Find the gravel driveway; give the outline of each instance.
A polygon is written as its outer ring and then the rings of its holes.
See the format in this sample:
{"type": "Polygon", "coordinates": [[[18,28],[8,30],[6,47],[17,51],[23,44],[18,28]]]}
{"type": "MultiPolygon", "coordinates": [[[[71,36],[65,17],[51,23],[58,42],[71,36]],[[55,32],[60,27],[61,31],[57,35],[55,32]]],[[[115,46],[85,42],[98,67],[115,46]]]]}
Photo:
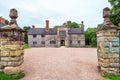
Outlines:
{"type": "Polygon", "coordinates": [[[96,48],[68,48],[62,47],[60,48],[33,48],[25,50],[25,61],[22,67],[23,68],[26,75],[23,79],[20,80],[102,80],[104,79],[100,79],[100,75],[97,69],[97,59],[96,48]]]}

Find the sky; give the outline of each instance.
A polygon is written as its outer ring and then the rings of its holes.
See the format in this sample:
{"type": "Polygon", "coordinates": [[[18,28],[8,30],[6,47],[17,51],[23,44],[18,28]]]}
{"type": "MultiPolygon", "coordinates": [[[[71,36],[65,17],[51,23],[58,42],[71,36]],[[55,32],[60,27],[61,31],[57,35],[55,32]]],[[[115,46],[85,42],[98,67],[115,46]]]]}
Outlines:
{"type": "Polygon", "coordinates": [[[9,16],[9,12],[11,8],[14,8],[18,10],[18,15],[17,22],[20,27],[23,28],[23,26],[30,26],[35,25],[35,27],[45,27],[45,20],[49,20],[50,22],[50,26],[51,28],[56,25],[61,25],[65,22],[70,21],[74,22],[81,23],[81,21],[84,21],[85,29],[92,27],[96,27],[99,23],[103,23],[102,12],[103,14],[103,8],[108,7],[110,7],[110,3],[109,5],[108,0],[6,0],[2,1],[2,0],[0,2],[0,16],[1,16],[9,20],[10,20],[9,16]]]}

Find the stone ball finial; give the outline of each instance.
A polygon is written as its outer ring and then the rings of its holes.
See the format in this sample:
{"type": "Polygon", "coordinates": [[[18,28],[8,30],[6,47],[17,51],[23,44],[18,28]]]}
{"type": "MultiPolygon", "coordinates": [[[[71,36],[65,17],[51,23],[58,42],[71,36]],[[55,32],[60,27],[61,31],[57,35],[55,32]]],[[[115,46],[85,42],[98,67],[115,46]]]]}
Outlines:
{"type": "Polygon", "coordinates": [[[107,7],[103,9],[103,18],[109,18],[110,16],[110,9],[111,8],[107,7]]]}
{"type": "Polygon", "coordinates": [[[18,17],[18,13],[16,9],[15,8],[11,8],[13,9],[10,9],[10,15],[9,15],[11,19],[16,19],[18,17]]]}

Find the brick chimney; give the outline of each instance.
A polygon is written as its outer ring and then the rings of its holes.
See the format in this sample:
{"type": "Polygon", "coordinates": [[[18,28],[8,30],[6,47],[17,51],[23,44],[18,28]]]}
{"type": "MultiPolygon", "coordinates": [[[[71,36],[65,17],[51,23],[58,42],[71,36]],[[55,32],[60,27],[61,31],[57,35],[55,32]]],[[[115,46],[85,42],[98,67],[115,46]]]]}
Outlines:
{"type": "Polygon", "coordinates": [[[0,18],[0,23],[6,24],[5,23],[5,19],[4,18],[0,18]]]}
{"type": "Polygon", "coordinates": [[[33,30],[35,27],[35,25],[32,25],[33,30]]]}
{"type": "Polygon", "coordinates": [[[46,30],[49,30],[49,20],[46,20],[46,30]]]}
{"type": "Polygon", "coordinates": [[[71,26],[71,21],[67,21],[67,27],[70,28],[71,26]]]}
{"type": "Polygon", "coordinates": [[[81,21],[81,27],[84,31],[84,21],[81,21]]]}

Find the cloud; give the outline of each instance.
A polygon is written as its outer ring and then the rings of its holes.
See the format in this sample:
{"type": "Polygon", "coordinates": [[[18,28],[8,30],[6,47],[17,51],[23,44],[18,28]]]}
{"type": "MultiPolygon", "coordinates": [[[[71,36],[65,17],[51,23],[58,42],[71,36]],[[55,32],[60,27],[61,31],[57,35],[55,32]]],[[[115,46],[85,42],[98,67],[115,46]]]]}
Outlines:
{"type": "Polygon", "coordinates": [[[98,25],[96,24],[102,23],[102,9],[107,6],[109,7],[110,6],[107,0],[91,0],[93,1],[87,0],[5,0],[5,2],[3,1],[0,2],[0,12],[1,10],[0,16],[2,16],[8,19],[9,19],[9,10],[12,8],[16,8],[18,10],[19,14],[19,18],[17,19],[18,23],[21,27],[26,26],[36,25],[38,27],[44,27],[45,25],[45,20],[48,19],[50,20],[50,24],[52,28],[55,25],[60,25],[66,21],[69,20],[74,21],[80,23],[83,19],[84,21],[86,26],[86,30],[89,27],[95,27],[98,25]]]}

